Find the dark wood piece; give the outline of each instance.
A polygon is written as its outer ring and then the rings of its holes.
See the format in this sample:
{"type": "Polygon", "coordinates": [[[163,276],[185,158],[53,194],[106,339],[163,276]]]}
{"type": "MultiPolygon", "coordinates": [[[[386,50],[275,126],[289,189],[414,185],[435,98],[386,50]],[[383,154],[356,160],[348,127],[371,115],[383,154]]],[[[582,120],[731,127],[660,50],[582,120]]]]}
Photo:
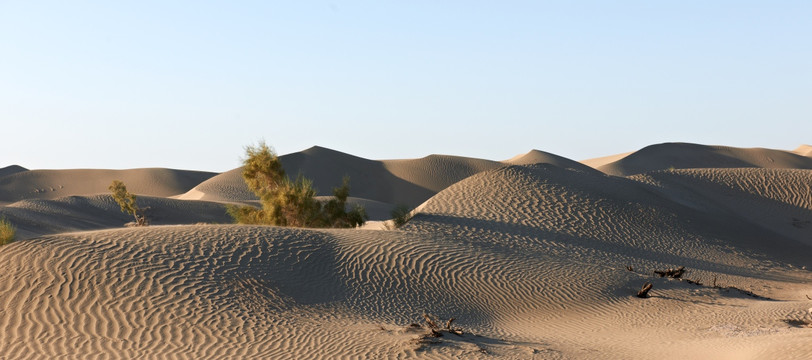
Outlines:
{"type": "Polygon", "coordinates": [[[637,297],[642,298],[647,298],[648,296],[648,292],[652,289],[653,285],[652,283],[648,282],[646,282],[641,289],[637,294],[637,297]]]}
{"type": "Polygon", "coordinates": [[[660,271],[656,270],[653,272],[661,277],[679,278],[683,275],[685,271],[685,267],[683,266],[678,267],[680,268],[674,269],[668,269],[664,271],[660,271]]]}

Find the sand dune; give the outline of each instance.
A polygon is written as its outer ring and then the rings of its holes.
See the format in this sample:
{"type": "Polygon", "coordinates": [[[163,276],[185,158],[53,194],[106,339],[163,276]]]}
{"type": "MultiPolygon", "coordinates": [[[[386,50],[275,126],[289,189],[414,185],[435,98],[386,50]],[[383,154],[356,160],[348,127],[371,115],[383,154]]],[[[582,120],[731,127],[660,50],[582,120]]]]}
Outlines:
{"type": "MultiPolygon", "coordinates": [[[[773,239],[788,238],[812,247],[812,170],[784,169],[739,168],[741,169],[696,169],[655,172],[632,177],[632,179],[652,184],[674,201],[704,213],[715,210],[714,218],[729,217],[731,213],[742,218],[749,224],[756,224],[763,228],[781,235],[780,237],[766,235],[761,239],[770,239],[767,248],[774,247],[773,239]]],[[[751,249],[757,248],[759,244],[750,244],[751,249]]],[[[740,236],[741,240],[748,238],[740,236]]]]}
{"type": "MultiPolygon", "coordinates": [[[[311,179],[321,196],[329,196],[334,187],[340,186],[344,176],[349,176],[351,180],[351,196],[393,206],[400,204],[416,207],[441,190],[467,177],[480,172],[501,167],[507,164],[524,164],[547,163],[559,166],[590,171],[591,169],[571,160],[555,155],[535,150],[503,162],[447,155],[430,155],[424,158],[399,160],[369,160],[322,147],[315,146],[303,151],[279,156],[288,176],[293,177],[301,174],[311,179]]],[[[243,202],[256,200],[254,194],[247,189],[241,176],[241,168],[237,168],[212,177],[177,198],[186,199],[231,202],[243,202]]]]}
{"type": "Polygon", "coordinates": [[[18,165],[11,165],[6,167],[0,168],[0,177],[1,177],[21,172],[26,171],[28,170],[18,165]]]}
{"type": "Polygon", "coordinates": [[[129,191],[134,193],[155,196],[170,196],[184,193],[203,181],[215,175],[216,173],[156,168],[146,169],[114,170],[92,169],[55,170],[33,170],[20,172],[0,177],[0,202],[10,203],[26,199],[55,199],[61,197],[73,195],[95,195],[109,192],[108,187],[113,180],[122,180],[127,186],[129,191]]]}
{"type": "MultiPolygon", "coordinates": [[[[0,217],[5,217],[17,227],[19,237],[25,239],[42,235],[76,231],[118,228],[134,220],[131,215],[123,213],[110,195],[95,195],[91,196],[72,196],[48,200],[34,199],[20,201],[0,208],[0,217]]],[[[227,215],[224,204],[204,201],[183,201],[159,197],[139,196],[137,200],[138,205],[145,210],[150,222],[155,225],[170,224],[219,223],[231,223],[231,218],[227,215]]]]}
{"type": "Polygon", "coordinates": [[[583,164],[596,169],[602,166],[619,160],[633,153],[634,152],[628,152],[626,153],[622,153],[608,156],[604,156],[596,158],[588,159],[579,162],[583,164]]]}
{"type": "MultiPolygon", "coordinates": [[[[624,359],[646,357],[662,359],[805,359],[812,351],[812,316],[807,295],[812,295],[812,233],[812,170],[750,166],[742,168],[709,165],[699,169],[654,170],[628,177],[610,176],[536,150],[504,162],[435,155],[423,159],[372,161],[317,147],[282,161],[288,171],[300,169],[328,183],[344,169],[375,190],[357,189],[358,201],[384,212],[390,202],[372,202],[376,196],[393,201],[398,186],[431,194],[411,221],[399,230],[319,230],[237,225],[172,225],[66,233],[60,232],[118,227],[127,220],[107,195],[27,200],[0,207],[0,214],[23,223],[19,228],[35,237],[0,247],[0,325],[3,335],[0,353],[11,358],[339,358],[377,358],[624,359]],[[453,317],[466,334],[423,339],[409,324],[422,321],[423,312],[445,319],[453,317]],[[653,276],[652,270],[687,266],[686,278],[706,285],[653,276]],[[649,299],[633,296],[645,281],[655,284],[649,299]],[[374,174],[403,183],[374,184],[374,174]]],[[[224,204],[144,196],[164,224],[216,222],[224,204]]],[[[228,182],[223,173],[196,186],[200,198],[220,196],[219,201],[235,201],[239,182],[228,182]]],[[[796,159],[758,150],[734,151],[735,156],[766,154],[788,166],[796,159]]]]}
{"type": "Polygon", "coordinates": [[[713,146],[683,143],[666,143],[649,146],[613,162],[596,167],[607,174],[625,176],[643,173],[656,170],[698,168],[748,168],[752,167],[773,168],[812,169],[812,159],[792,152],[772,149],[756,148],[751,149],[719,146],[713,146]]]}
{"type": "MultiPolygon", "coordinates": [[[[313,147],[305,151],[279,156],[287,174],[294,179],[299,173],[311,179],[320,196],[332,196],[332,189],[341,185],[344,176],[350,176],[351,195],[355,197],[392,205],[403,202],[415,206],[435,193],[396,177],[386,170],[381,162],[369,160],[321,147],[313,147]]],[[[217,201],[241,202],[256,200],[255,196],[246,186],[241,176],[241,168],[236,168],[213,177],[177,198],[184,199],[197,199],[217,201]]]]}
{"type": "Polygon", "coordinates": [[[812,145],[802,145],[792,151],[795,153],[800,155],[809,157],[812,156],[812,145]]]}
{"type": "Polygon", "coordinates": [[[566,169],[572,169],[587,172],[595,172],[595,169],[582,163],[575,161],[553,154],[537,150],[533,150],[525,154],[518,155],[515,157],[505,161],[502,163],[514,165],[551,164],[566,169]]]}

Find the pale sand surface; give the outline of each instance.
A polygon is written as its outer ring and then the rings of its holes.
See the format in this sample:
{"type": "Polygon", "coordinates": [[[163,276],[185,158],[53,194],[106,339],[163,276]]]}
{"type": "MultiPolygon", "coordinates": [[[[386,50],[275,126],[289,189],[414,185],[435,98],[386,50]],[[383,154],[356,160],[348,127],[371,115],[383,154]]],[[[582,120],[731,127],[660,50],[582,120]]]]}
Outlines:
{"type": "MultiPolygon", "coordinates": [[[[812,255],[812,172],[789,151],[701,147],[713,159],[720,153],[751,165],[732,167],[730,158],[716,166],[678,144],[668,158],[704,166],[688,169],[654,164],[663,153],[641,162],[653,169],[623,177],[604,174],[567,159],[535,150],[503,162],[437,155],[411,160],[372,161],[318,147],[284,157],[283,164],[329,185],[347,172],[375,190],[353,185],[355,200],[382,214],[399,199],[398,188],[408,192],[418,206],[415,217],[399,230],[323,230],[213,224],[169,225],[226,222],[224,203],[253,201],[251,196],[239,197],[245,186],[224,177],[240,171],[225,172],[175,193],[163,189],[182,186],[157,185],[166,195],[141,197],[156,217],[155,225],[143,228],[120,228],[128,220],[106,193],[27,199],[0,207],[0,214],[19,224],[25,239],[0,247],[0,358],[303,358],[708,359],[808,359],[812,353],[812,314],[812,255]],[[409,323],[422,322],[423,312],[450,319],[466,332],[463,336],[448,334],[432,343],[417,343],[420,332],[408,328],[409,323]],[[653,276],[652,270],[686,266],[686,277],[706,285],[653,276]],[[649,299],[633,297],[645,281],[655,284],[649,299]]],[[[632,165],[615,164],[602,170],[631,171],[632,165]]]]}

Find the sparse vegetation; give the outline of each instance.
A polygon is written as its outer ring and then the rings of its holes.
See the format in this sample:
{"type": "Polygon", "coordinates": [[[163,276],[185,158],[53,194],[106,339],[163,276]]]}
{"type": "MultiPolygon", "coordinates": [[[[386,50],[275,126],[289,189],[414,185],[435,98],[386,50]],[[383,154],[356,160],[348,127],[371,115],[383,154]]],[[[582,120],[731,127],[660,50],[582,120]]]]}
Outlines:
{"type": "Polygon", "coordinates": [[[450,318],[442,329],[438,324],[439,320],[425,313],[423,316],[425,320],[425,327],[415,323],[410,324],[407,328],[408,330],[416,332],[422,332],[413,342],[417,345],[416,351],[419,351],[425,348],[425,346],[439,343],[438,338],[443,337],[445,333],[456,335],[461,337],[464,333],[462,329],[458,327],[453,327],[452,324],[455,320],[455,318],[450,318]]]}
{"type": "Polygon", "coordinates": [[[9,221],[6,218],[0,217],[0,245],[5,245],[14,241],[16,237],[16,229],[14,225],[9,221]]]}
{"type": "Polygon", "coordinates": [[[135,220],[134,225],[137,226],[144,226],[148,225],[146,218],[141,210],[136,203],[136,195],[129,193],[124,183],[118,180],[114,180],[108,189],[112,192],[113,199],[119,204],[122,212],[133,215],[135,220]]]}
{"type": "Polygon", "coordinates": [[[246,146],[246,157],[243,161],[242,177],[249,188],[260,198],[261,208],[249,206],[228,206],[228,212],[237,223],[246,224],[259,224],[298,227],[317,227],[350,228],[363,225],[368,218],[365,209],[361,206],[355,206],[350,212],[346,211],[346,202],[350,192],[349,178],[345,177],[341,186],[333,189],[333,198],[325,202],[315,199],[316,193],[311,181],[300,174],[294,182],[288,178],[276,153],[262,141],[256,146],[246,146]]]}
{"type": "Polygon", "coordinates": [[[411,219],[411,208],[404,204],[400,204],[395,207],[390,213],[392,217],[393,224],[395,228],[399,228],[411,219]]]}

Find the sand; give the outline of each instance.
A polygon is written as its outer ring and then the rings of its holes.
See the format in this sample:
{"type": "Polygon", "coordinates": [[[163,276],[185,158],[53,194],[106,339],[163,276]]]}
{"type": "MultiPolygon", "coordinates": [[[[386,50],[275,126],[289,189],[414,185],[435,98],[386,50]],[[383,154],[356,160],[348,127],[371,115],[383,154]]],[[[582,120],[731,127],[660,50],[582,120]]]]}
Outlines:
{"type": "Polygon", "coordinates": [[[442,155],[410,160],[369,160],[318,147],[282,157],[286,170],[312,176],[318,184],[329,187],[346,173],[359,181],[350,193],[385,219],[386,208],[404,199],[417,208],[414,218],[397,230],[309,229],[229,225],[223,211],[225,204],[254,200],[239,181],[239,169],[209,177],[192,186],[159,185],[143,198],[158,219],[148,228],[122,228],[127,219],[104,192],[41,199],[38,194],[5,189],[6,179],[28,171],[0,176],[0,190],[23,199],[0,207],[0,215],[22,224],[22,240],[0,247],[0,317],[0,356],[11,358],[326,358],[363,358],[632,359],[807,359],[812,353],[812,271],[812,173],[793,151],[715,147],[689,144],[659,144],[592,168],[565,158],[535,150],[503,162],[442,155]],[[453,316],[464,334],[423,339],[424,330],[408,326],[423,322],[424,312],[445,320],[453,316]],[[683,279],[659,278],[652,271],[685,266],[683,279]],[[646,299],[633,296],[646,281],[655,285],[646,299]]]}
{"type": "MultiPolygon", "coordinates": [[[[663,143],[649,146],[627,155],[615,161],[600,165],[599,161],[591,161],[597,169],[611,175],[627,176],[657,170],[699,168],[781,168],[812,169],[812,158],[793,152],[761,148],[740,148],[721,146],[713,146],[685,143],[663,143]]],[[[802,146],[799,150],[804,151],[802,146]]]]}

